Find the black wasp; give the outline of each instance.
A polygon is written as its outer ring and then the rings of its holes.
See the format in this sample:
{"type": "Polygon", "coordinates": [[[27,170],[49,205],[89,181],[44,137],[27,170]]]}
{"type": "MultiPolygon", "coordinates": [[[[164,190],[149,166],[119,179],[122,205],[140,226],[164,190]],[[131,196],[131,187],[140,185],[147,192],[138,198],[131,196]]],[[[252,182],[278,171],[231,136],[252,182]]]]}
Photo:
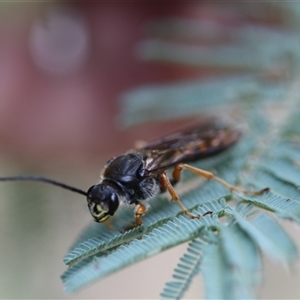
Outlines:
{"type": "Polygon", "coordinates": [[[89,188],[87,192],[81,190],[45,177],[30,175],[7,177],[0,177],[0,181],[21,180],[27,180],[40,181],[56,185],[81,194],[86,196],[89,209],[92,216],[96,222],[103,222],[115,214],[121,202],[127,204],[131,204],[135,205],[135,225],[138,226],[142,224],[142,216],[146,213],[146,209],[145,201],[164,191],[168,191],[171,197],[181,208],[184,214],[191,218],[199,218],[199,215],[192,215],[184,206],[181,202],[178,195],[173,187],[180,179],[181,171],[184,169],[206,178],[215,180],[231,190],[243,193],[258,194],[262,194],[269,189],[265,189],[258,191],[248,191],[232,185],[223,180],[212,173],[192,166],[186,163],[212,156],[221,152],[235,144],[239,139],[241,135],[240,130],[235,129],[219,122],[213,118],[208,118],[204,120],[184,129],[129,151],[127,153],[109,160],[105,166],[102,172],[101,178],[99,183],[89,188]],[[174,168],[170,179],[166,172],[169,168],[174,168]]]}

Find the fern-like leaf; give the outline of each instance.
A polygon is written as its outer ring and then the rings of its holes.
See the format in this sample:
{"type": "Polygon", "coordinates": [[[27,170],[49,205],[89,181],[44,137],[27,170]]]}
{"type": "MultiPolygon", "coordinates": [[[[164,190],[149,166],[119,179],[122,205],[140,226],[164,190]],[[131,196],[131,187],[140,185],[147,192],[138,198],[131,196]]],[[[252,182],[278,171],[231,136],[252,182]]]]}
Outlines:
{"type": "Polygon", "coordinates": [[[198,238],[190,242],[186,253],[181,257],[176,269],[174,271],[174,276],[173,274],[174,281],[167,282],[161,295],[162,299],[181,299],[185,292],[188,288],[194,276],[197,274],[202,257],[202,252],[203,242],[198,238]]]}
{"type": "Polygon", "coordinates": [[[83,286],[124,267],[141,260],[154,255],[173,246],[187,241],[196,237],[203,228],[209,224],[208,218],[203,218],[200,220],[193,220],[192,222],[186,218],[180,217],[166,223],[159,228],[155,228],[151,233],[145,235],[139,240],[136,239],[127,244],[122,245],[106,256],[95,257],[88,262],[83,261],[81,269],[76,266],[74,273],[71,267],[63,276],[64,283],[67,291],[74,291],[83,286]]]}

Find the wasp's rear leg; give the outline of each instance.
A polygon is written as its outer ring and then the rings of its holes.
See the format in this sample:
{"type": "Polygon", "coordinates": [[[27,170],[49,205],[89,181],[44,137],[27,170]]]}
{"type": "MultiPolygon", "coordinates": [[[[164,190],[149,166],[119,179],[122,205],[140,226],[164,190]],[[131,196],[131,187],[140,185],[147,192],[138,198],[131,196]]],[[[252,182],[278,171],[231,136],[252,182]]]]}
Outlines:
{"type": "Polygon", "coordinates": [[[216,176],[212,173],[186,164],[179,164],[175,166],[173,173],[173,178],[178,181],[180,178],[181,171],[184,169],[194,173],[207,179],[214,180],[218,182],[227,188],[231,191],[234,191],[239,192],[245,194],[260,195],[264,193],[269,191],[269,188],[265,188],[261,190],[257,191],[254,191],[246,190],[242,188],[235,186],[232,185],[220,178],[216,176]]]}
{"type": "Polygon", "coordinates": [[[172,200],[176,201],[180,207],[184,214],[193,219],[196,218],[200,219],[200,215],[194,215],[189,212],[188,211],[182,203],[178,195],[174,189],[168,177],[165,173],[162,173],[160,176],[160,181],[162,189],[163,190],[167,190],[171,196],[172,200]]]}

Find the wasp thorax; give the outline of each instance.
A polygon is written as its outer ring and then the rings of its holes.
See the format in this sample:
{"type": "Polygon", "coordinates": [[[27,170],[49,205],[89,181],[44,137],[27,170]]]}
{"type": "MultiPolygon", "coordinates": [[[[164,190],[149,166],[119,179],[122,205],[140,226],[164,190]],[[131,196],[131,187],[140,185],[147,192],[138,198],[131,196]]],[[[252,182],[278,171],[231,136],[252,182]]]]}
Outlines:
{"type": "Polygon", "coordinates": [[[115,213],[119,205],[119,199],[118,195],[116,191],[113,187],[108,184],[101,184],[92,186],[87,193],[87,200],[89,209],[91,214],[96,222],[103,222],[115,213]]]}

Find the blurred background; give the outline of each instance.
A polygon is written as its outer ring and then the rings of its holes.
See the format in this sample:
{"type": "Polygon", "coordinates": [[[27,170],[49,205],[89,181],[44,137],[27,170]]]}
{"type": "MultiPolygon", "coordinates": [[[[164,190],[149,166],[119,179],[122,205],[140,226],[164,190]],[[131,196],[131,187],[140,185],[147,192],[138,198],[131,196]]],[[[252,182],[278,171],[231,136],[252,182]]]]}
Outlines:
{"type": "MultiPolygon", "coordinates": [[[[154,3],[106,3],[69,2],[62,3],[0,3],[0,176],[35,173],[59,180],[85,190],[97,181],[104,163],[110,158],[131,148],[136,139],[148,140],[169,131],[177,121],[169,121],[162,127],[161,123],[149,123],[125,129],[120,120],[122,94],[142,85],[166,84],[181,80],[188,80],[227,73],[228,69],[189,66],[148,60],[142,57],[139,46],[143,40],[152,36],[148,26],[154,20],[165,18],[184,19],[205,24],[206,39],[201,42],[206,43],[209,38],[226,39],[220,28],[232,28],[236,30],[239,26],[252,23],[286,30],[298,24],[299,20],[289,12],[300,8],[297,2],[294,7],[282,7],[278,4],[259,3],[223,3],[211,4],[207,2],[187,3],[172,2],[154,3]]],[[[144,299],[157,298],[165,282],[169,280],[178,256],[186,246],[178,247],[107,278],[75,295],[65,295],[60,277],[66,268],[61,260],[74,240],[91,220],[84,197],[38,183],[0,183],[0,298],[21,299],[71,298],[144,299]]],[[[296,276],[288,276],[286,270],[267,262],[265,273],[272,273],[267,275],[261,294],[263,298],[297,298],[300,294],[296,276]],[[279,289],[275,292],[274,285],[279,289]]],[[[275,82],[279,76],[289,77],[285,69],[277,65],[264,73],[275,82]]],[[[202,294],[201,283],[198,279],[185,297],[195,298],[202,294]]],[[[183,32],[180,42],[189,44],[183,32]]]]}

